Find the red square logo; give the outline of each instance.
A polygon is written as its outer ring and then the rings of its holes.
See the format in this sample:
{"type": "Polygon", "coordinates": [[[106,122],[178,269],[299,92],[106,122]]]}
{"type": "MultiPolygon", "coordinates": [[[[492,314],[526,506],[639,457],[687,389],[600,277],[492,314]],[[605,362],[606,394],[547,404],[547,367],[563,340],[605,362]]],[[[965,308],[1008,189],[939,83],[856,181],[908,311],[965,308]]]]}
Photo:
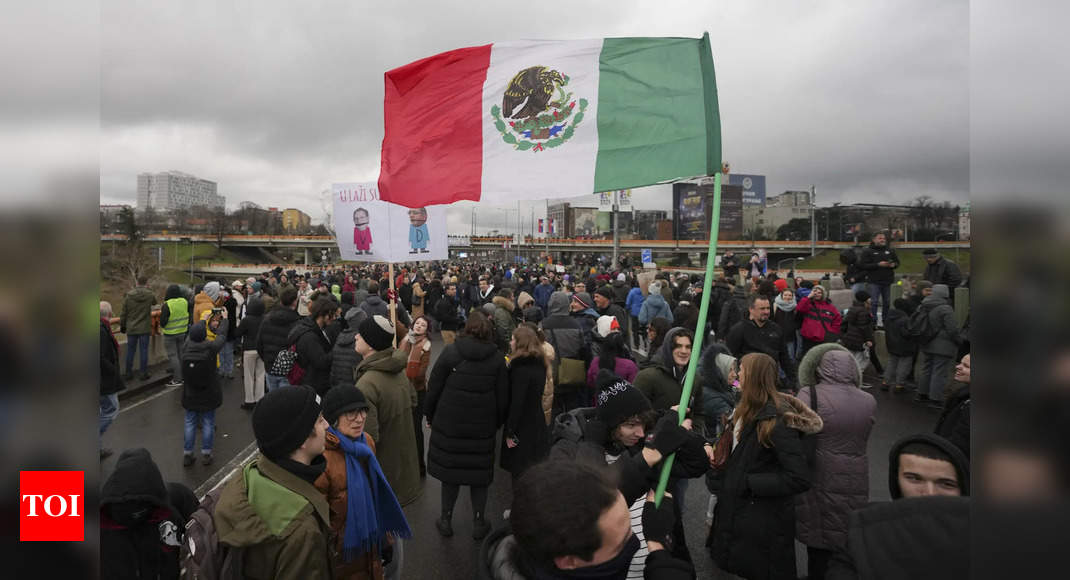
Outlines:
{"type": "Polygon", "coordinates": [[[20,471],[20,541],[84,541],[84,471],[20,471]]]}

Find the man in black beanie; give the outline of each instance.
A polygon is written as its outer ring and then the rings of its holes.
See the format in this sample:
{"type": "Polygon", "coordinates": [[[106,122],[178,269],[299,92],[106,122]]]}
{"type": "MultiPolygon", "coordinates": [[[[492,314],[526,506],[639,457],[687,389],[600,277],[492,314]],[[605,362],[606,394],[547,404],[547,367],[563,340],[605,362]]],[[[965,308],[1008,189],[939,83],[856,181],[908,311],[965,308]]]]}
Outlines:
{"type": "Polygon", "coordinates": [[[329,546],[329,507],[325,498],[312,484],[327,466],[322,454],[325,448],[327,423],[321,412],[320,398],[310,387],[292,386],[275,389],[261,399],[253,412],[253,428],[260,454],[224,486],[213,515],[219,541],[229,546],[241,548],[241,568],[245,577],[256,578],[300,577],[307,578],[329,578],[332,570],[329,546]]]}
{"type": "MultiPolygon", "coordinates": [[[[626,500],[634,522],[633,531],[641,532],[640,520],[646,495],[659,472],[659,465],[663,457],[676,452],[669,489],[674,488],[676,479],[701,476],[708,468],[708,459],[703,447],[704,438],[678,426],[676,412],[665,412],[659,420],[646,397],[632,385],[605,369],[600,371],[597,380],[598,406],[593,408],[579,408],[557,416],[552,429],[553,446],[550,455],[551,461],[563,459],[578,460],[598,465],[610,465],[616,476],[618,488],[626,500]]],[[[642,564],[648,552],[644,542],[634,557],[630,572],[642,575],[642,564]]]]}

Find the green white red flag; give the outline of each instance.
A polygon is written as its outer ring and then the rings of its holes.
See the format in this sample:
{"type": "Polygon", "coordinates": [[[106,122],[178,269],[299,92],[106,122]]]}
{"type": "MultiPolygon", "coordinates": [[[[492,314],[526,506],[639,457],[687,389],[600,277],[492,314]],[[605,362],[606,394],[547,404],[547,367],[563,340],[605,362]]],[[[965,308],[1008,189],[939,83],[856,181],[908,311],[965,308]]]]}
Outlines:
{"type": "Polygon", "coordinates": [[[573,41],[519,41],[459,49],[432,56],[385,73],[385,125],[379,185],[381,199],[411,208],[467,200],[507,203],[521,200],[559,198],[642,186],[683,178],[713,174],[721,169],[720,123],[713,63],[708,34],[700,38],[615,38],[573,41]]]}

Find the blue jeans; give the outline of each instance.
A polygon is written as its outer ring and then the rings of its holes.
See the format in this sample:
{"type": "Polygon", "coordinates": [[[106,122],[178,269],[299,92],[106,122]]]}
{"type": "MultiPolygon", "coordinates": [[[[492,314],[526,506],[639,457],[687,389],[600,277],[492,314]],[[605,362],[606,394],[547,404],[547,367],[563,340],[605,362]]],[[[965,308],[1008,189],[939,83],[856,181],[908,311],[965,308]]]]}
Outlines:
{"type": "Polygon", "coordinates": [[[286,376],[278,376],[269,374],[265,374],[265,382],[266,392],[270,392],[277,388],[290,386],[290,385],[286,376]]]}
{"type": "Polygon", "coordinates": [[[874,322],[878,322],[877,313],[878,297],[880,298],[881,308],[881,317],[879,320],[882,324],[887,318],[890,305],[890,285],[884,284],[878,284],[870,283],[868,286],[868,291],[872,299],[872,308],[871,312],[874,322]]]}
{"type": "Polygon", "coordinates": [[[955,365],[953,357],[949,357],[925,353],[922,365],[922,375],[918,382],[917,393],[928,397],[936,401],[943,401],[944,395],[944,389],[949,380],[949,376],[955,365]]]}
{"type": "Polygon", "coordinates": [[[118,394],[115,393],[107,395],[100,395],[99,406],[100,409],[99,434],[102,435],[110,425],[118,414],[119,408],[118,394]]]}
{"type": "Polygon", "coordinates": [[[201,412],[186,410],[184,426],[184,452],[189,455],[193,452],[196,435],[196,431],[198,424],[200,424],[202,435],[202,453],[207,454],[212,453],[215,424],[215,410],[205,411],[201,412]]]}
{"type": "Polygon", "coordinates": [[[140,350],[140,361],[142,373],[147,373],[148,360],[149,334],[135,334],[131,335],[127,334],[127,347],[125,360],[126,364],[126,374],[133,375],[133,369],[134,353],[135,349],[140,350]]]}
{"type": "Polygon", "coordinates": [[[219,370],[219,374],[229,376],[233,374],[234,364],[234,341],[226,341],[220,353],[219,359],[220,363],[219,370]]]}

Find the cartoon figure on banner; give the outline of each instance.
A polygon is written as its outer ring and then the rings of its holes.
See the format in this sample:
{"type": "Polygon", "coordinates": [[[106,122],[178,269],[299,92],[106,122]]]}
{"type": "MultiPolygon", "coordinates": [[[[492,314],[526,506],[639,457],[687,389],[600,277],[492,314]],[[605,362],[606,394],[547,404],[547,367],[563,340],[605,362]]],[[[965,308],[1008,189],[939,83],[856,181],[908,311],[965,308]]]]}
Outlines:
{"type": "Polygon", "coordinates": [[[410,254],[423,253],[428,253],[429,251],[427,247],[429,239],[428,229],[426,224],[428,217],[426,208],[416,208],[407,210],[410,222],[409,233],[410,254]]]}
{"type": "Polygon", "coordinates": [[[365,208],[360,207],[354,210],[353,217],[354,226],[353,239],[357,255],[364,254],[371,254],[372,237],[369,227],[370,218],[369,213],[365,208]]]}

